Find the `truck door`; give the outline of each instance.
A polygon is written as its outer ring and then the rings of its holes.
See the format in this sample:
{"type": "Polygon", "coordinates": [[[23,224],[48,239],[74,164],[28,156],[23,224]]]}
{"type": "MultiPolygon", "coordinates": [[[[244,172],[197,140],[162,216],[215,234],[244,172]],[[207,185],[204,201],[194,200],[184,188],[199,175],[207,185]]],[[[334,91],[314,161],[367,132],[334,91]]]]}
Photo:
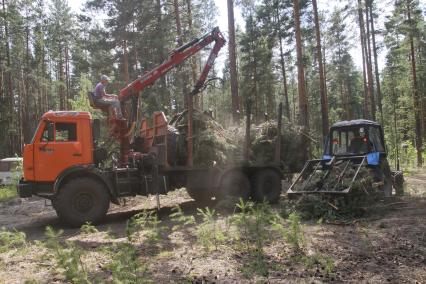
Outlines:
{"type": "Polygon", "coordinates": [[[52,122],[50,121],[45,123],[44,129],[39,141],[34,143],[34,158],[35,180],[49,182],[53,182],[60,173],[68,167],[82,163],[82,147],[81,143],[78,139],[77,122],[52,122]]]}

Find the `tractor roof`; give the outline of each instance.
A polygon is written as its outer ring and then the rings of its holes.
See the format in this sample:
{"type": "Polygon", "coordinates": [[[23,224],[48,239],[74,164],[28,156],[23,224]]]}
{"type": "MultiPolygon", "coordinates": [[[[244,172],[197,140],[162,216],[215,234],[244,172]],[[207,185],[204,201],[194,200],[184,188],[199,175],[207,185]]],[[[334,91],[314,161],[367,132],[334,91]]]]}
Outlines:
{"type": "Polygon", "coordinates": [[[360,119],[356,119],[358,120],[342,121],[338,122],[332,125],[331,128],[347,127],[352,126],[365,126],[369,125],[374,126],[380,126],[380,124],[376,122],[370,120],[360,119]]]}

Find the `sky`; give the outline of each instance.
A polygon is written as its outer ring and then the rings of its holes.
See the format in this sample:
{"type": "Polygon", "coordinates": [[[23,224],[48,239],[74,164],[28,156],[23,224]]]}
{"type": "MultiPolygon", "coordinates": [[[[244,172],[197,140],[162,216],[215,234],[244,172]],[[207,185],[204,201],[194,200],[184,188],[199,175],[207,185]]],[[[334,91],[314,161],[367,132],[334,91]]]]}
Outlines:
{"type": "MultiPolygon", "coordinates": [[[[214,0],[219,12],[217,23],[225,37],[228,35],[227,30],[228,30],[227,23],[227,0],[214,0]]],[[[362,58],[361,49],[356,38],[358,34],[356,23],[352,23],[353,26],[349,25],[350,31],[353,35],[354,39],[354,43],[350,52],[356,65],[361,71],[362,67],[362,58]]],[[[332,11],[336,7],[340,7],[344,5],[346,1],[336,0],[318,0],[318,9],[321,11],[325,10],[332,11]]],[[[383,28],[383,25],[386,15],[390,13],[392,5],[382,5],[379,19],[376,25],[377,30],[383,28]]],[[[86,2],[83,0],[69,0],[69,4],[74,12],[79,12],[83,3],[86,2]]],[[[236,7],[234,12],[237,25],[244,29],[244,20],[242,17],[240,8],[236,7]]],[[[218,70],[221,70],[225,60],[227,52],[222,51],[217,60],[218,70]]],[[[379,70],[384,67],[385,58],[384,57],[386,52],[379,52],[379,70]]],[[[381,41],[380,36],[375,41],[381,41]]],[[[294,49],[294,47],[292,46],[286,49],[294,49]]]]}

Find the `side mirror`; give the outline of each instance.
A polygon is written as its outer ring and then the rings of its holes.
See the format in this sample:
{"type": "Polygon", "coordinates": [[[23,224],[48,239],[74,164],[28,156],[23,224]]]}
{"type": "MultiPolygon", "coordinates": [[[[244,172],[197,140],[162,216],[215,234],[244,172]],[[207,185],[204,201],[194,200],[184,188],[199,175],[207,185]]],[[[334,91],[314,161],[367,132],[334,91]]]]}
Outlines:
{"type": "Polygon", "coordinates": [[[93,136],[93,140],[96,141],[100,139],[101,133],[100,128],[101,130],[100,120],[98,119],[94,119],[93,122],[92,126],[93,136]]]}

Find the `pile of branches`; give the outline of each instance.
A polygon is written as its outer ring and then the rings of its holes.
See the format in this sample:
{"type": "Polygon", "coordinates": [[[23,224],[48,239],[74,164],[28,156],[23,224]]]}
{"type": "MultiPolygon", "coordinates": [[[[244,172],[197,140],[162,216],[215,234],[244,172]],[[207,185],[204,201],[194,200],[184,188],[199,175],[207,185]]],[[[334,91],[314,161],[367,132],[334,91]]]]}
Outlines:
{"type": "MultiPolygon", "coordinates": [[[[243,155],[245,143],[245,125],[235,128],[225,129],[208,114],[195,109],[193,115],[193,160],[194,166],[204,166],[237,164],[244,161],[243,155]]],[[[249,163],[253,165],[262,165],[274,163],[275,147],[278,131],[276,121],[269,121],[257,126],[251,126],[251,134],[249,163]]],[[[284,172],[296,172],[300,171],[304,164],[303,155],[299,148],[300,147],[301,135],[299,130],[288,123],[284,121],[281,133],[281,162],[284,167],[284,172]]],[[[182,113],[174,125],[181,137],[179,144],[178,151],[180,159],[184,161],[187,156],[186,146],[187,126],[188,117],[187,113],[182,113]]]]}
{"type": "MultiPolygon", "coordinates": [[[[302,169],[305,162],[304,157],[304,153],[299,149],[302,141],[302,137],[300,129],[291,125],[288,121],[283,121],[281,132],[281,160],[284,167],[284,172],[298,172],[302,169]]],[[[274,162],[275,152],[275,147],[278,135],[277,121],[268,121],[256,127],[254,132],[254,139],[251,144],[251,154],[250,161],[254,164],[266,164],[274,162]]]]}
{"type": "MultiPolygon", "coordinates": [[[[234,162],[235,153],[237,149],[238,141],[232,139],[232,135],[226,130],[209,115],[198,110],[194,110],[193,115],[193,160],[194,166],[212,166],[217,165],[219,166],[228,164],[234,162]]],[[[183,139],[180,139],[179,148],[178,152],[181,160],[185,160],[187,156],[187,126],[188,116],[186,112],[175,125],[175,126],[183,139]]]]}
{"type": "Polygon", "coordinates": [[[295,201],[291,201],[291,206],[297,211],[306,219],[318,219],[335,220],[359,218],[365,216],[374,209],[383,196],[380,182],[375,182],[374,178],[375,174],[374,170],[367,167],[361,167],[355,180],[351,182],[359,165],[350,165],[346,170],[344,175],[341,175],[347,163],[342,163],[333,167],[324,179],[325,171],[319,171],[315,172],[313,177],[310,179],[309,184],[305,184],[304,190],[316,192],[315,193],[303,195],[295,201]],[[328,193],[327,191],[342,191],[351,188],[350,193],[337,195],[328,193]]]}

